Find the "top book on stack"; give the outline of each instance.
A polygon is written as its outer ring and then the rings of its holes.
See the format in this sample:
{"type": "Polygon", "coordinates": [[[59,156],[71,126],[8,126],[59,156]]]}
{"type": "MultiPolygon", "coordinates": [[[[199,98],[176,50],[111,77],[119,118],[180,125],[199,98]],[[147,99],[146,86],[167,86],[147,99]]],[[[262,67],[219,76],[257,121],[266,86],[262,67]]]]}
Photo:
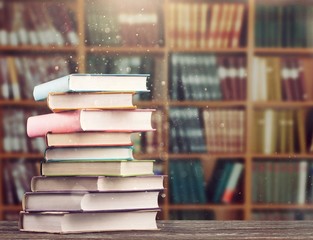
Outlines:
{"type": "Polygon", "coordinates": [[[146,83],[149,76],[149,74],[72,74],[35,86],[33,93],[34,99],[37,101],[44,100],[48,97],[49,93],[56,92],[60,93],[73,92],[148,92],[147,85],[146,83]]]}

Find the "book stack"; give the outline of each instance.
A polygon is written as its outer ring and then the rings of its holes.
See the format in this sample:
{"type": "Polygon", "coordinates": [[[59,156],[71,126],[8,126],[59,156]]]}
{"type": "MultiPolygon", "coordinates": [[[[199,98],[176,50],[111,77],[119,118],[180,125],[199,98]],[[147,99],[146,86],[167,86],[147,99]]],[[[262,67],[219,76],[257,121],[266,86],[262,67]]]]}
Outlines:
{"type": "Polygon", "coordinates": [[[46,148],[44,154],[44,159],[41,163],[41,175],[33,177],[31,181],[32,191],[24,193],[23,204],[23,210],[20,214],[20,230],[25,231],[60,233],[110,231],[129,230],[157,230],[156,215],[159,210],[158,201],[159,192],[163,189],[163,176],[153,175],[153,160],[136,160],[133,155],[132,134],[153,130],[151,120],[154,109],[137,109],[132,102],[133,95],[140,91],[147,91],[146,82],[149,75],[143,74],[116,75],[98,74],[71,74],[36,86],[33,91],[34,99],[38,101],[47,99],[47,105],[53,112],[29,117],[27,121],[27,135],[32,138],[44,137],[46,141],[46,148]]]}

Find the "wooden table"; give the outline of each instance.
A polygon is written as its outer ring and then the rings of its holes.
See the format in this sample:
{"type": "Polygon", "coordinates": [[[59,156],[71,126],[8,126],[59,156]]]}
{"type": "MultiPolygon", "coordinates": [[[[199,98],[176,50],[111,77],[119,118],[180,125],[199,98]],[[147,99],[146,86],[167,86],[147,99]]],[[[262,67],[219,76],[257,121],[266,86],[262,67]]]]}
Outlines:
{"type": "Polygon", "coordinates": [[[184,239],[189,240],[204,239],[208,240],[213,239],[221,239],[225,240],[232,239],[272,239],[282,239],[286,240],[293,239],[313,239],[313,221],[158,221],[159,231],[136,231],[114,232],[99,233],[77,234],[67,234],[63,235],[57,234],[26,233],[18,230],[17,222],[2,221],[0,224],[0,240],[7,239],[104,239],[127,240],[136,239],[141,240],[146,239],[150,240],[163,239],[173,239],[177,240],[184,239]]]}

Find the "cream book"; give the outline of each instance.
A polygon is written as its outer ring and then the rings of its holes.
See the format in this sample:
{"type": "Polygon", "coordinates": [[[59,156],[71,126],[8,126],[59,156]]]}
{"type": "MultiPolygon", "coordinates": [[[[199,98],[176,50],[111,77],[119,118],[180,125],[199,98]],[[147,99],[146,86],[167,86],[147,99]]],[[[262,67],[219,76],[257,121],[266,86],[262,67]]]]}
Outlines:
{"type": "Polygon", "coordinates": [[[30,212],[77,212],[100,211],[125,210],[141,209],[154,208],[158,208],[158,199],[159,191],[151,191],[111,192],[76,192],[26,192],[22,201],[22,207],[23,211],[30,212]]]}
{"type": "Polygon", "coordinates": [[[76,212],[52,212],[38,213],[20,212],[19,227],[20,231],[54,233],[75,233],[94,232],[136,230],[157,230],[156,217],[158,209],[148,209],[150,210],[134,211],[92,212],[88,213],[76,212]]]}

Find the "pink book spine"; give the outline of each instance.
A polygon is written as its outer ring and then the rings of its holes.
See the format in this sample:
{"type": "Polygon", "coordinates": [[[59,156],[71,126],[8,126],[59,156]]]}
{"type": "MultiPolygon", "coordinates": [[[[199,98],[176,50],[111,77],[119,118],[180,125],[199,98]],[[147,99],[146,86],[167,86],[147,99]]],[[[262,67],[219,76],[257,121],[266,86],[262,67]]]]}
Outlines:
{"type": "Polygon", "coordinates": [[[76,132],[82,130],[80,124],[80,111],[69,111],[71,112],[52,113],[40,115],[29,117],[27,121],[27,135],[30,137],[44,137],[48,132],[59,133],[76,132]]]}

